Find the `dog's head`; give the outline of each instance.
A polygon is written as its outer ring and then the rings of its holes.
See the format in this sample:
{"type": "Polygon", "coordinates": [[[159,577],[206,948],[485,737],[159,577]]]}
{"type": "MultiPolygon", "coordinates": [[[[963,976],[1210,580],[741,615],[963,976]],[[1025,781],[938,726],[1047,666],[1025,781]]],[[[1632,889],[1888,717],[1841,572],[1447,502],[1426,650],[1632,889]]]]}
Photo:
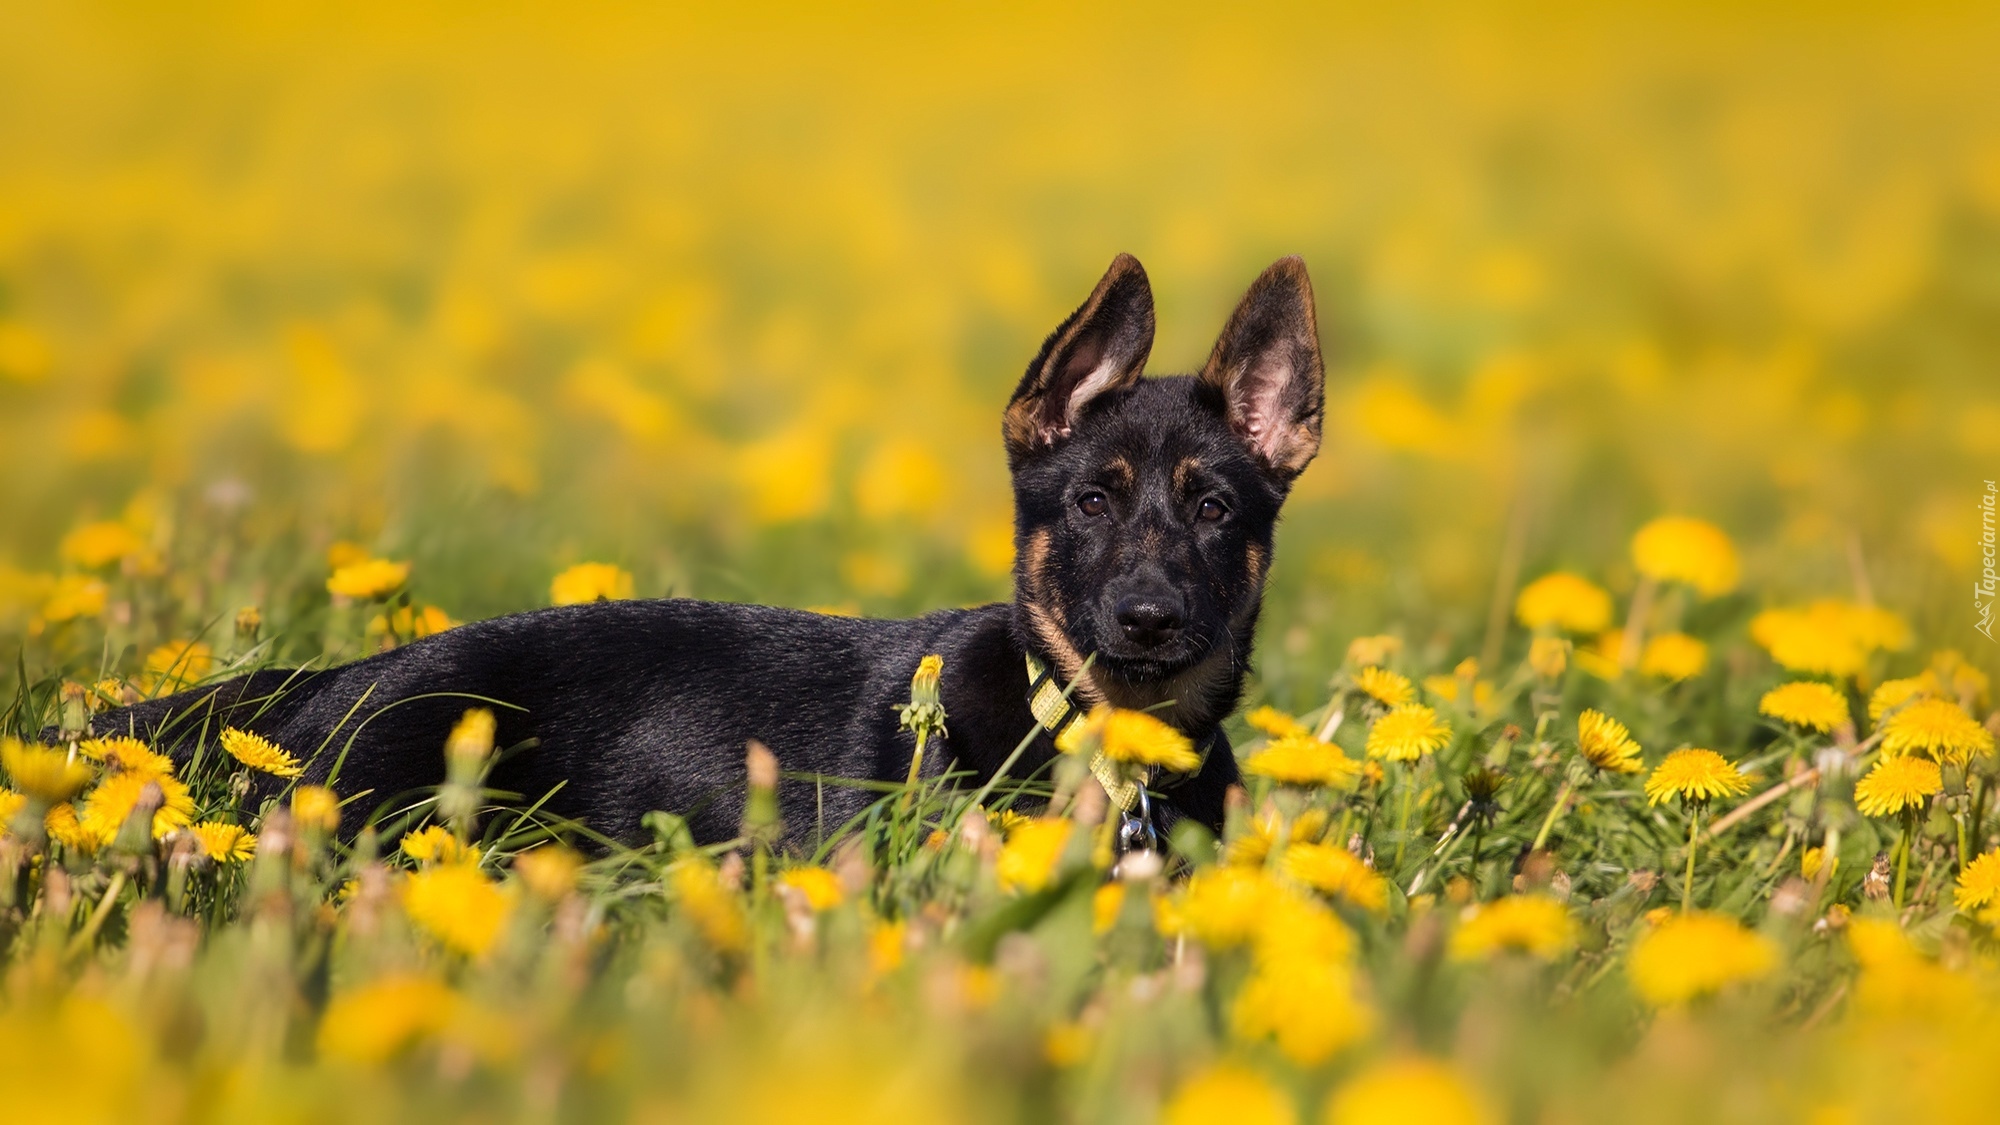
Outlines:
{"type": "Polygon", "coordinates": [[[1087,655],[1096,654],[1085,693],[1127,706],[1150,706],[1172,698],[1183,725],[1218,719],[1235,701],[1271,556],[1273,527],[1290,486],[1319,450],[1324,408],[1323,370],[1310,283],[1301,259],[1277,261],[1258,278],[1233,313],[1199,375],[1141,378],[1155,330],[1151,285],[1137,259],[1121,254],[1089,297],[1046,341],[1005,410],[1004,427],[1016,502],[1016,607],[1022,631],[1072,678],[1087,655]]]}

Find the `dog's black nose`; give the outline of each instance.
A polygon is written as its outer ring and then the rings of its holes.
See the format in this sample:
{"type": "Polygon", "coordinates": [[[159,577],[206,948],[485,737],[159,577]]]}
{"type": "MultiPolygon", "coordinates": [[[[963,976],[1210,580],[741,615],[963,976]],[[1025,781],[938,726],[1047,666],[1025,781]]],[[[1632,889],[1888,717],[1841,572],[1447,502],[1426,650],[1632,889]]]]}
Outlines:
{"type": "Polygon", "coordinates": [[[1179,599],[1152,594],[1127,596],[1120,599],[1115,608],[1115,616],[1128,640],[1139,646],[1149,648],[1160,646],[1174,639],[1185,623],[1179,599]]]}

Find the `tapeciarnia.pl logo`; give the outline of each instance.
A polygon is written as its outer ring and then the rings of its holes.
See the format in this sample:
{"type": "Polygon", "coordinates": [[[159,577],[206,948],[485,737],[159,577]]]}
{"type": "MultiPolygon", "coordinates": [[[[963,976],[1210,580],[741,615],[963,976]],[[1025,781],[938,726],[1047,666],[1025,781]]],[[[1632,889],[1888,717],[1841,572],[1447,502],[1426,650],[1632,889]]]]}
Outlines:
{"type": "Polygon", "coordinates": [[[1993,632],[1996,594],[2000,594],[2000,575],[1996,575],[1996,481],[1986,479],[1984,493],[1979,502],[1982,523],[1981,548],[1983,567],[1979,580],[1975,583],[1975,609],[1977,616],[1975,628],[1991,640],[1995,639],[1993,632]]]}

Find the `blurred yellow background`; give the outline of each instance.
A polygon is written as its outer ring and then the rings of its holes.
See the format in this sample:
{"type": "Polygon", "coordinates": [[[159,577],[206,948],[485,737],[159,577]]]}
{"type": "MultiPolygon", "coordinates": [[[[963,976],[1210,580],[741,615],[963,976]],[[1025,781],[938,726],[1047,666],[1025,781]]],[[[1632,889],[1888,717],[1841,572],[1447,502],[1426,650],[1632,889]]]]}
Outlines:
{"type": "Polygon", "coordinates": [[[1972,631],[1982,482],[2000,475],[2000,12],[1989,6],[1585,6],[857,6],[45,4],[28,0],[0,9],[0,624],[56,663],[144,650],[254,601],[278,631],[308,636],[325,614],[325,548],[343,538],[414,563],[412,590],[460,620],[544,603],[551,574],[583,559],[626,565],[639,591],[899,612],[1005,596],[1011,544],[998,411],[1033,350],[1121,249],[1147,264],[1160,305],[1155,371],[1197,366],[1240,289],[1273,257],[1301,252],[1314,274],[1331,362],[1329,442],[1288,508],[1265,642],[1267,675],[1316,685],[1352,633],[1394,627],[1456,651],[1477,647],[1500,566],[1583,568],[1630,587],[1624,544],[1644,519],[1679,512],[1719,522],[1745,547],[1745,587],[1770,597],[1873,596],[1991,667],[1993,647],[1972,631]],[[63,579],[94,565],[64,535],[103,518],[121,520],[147,545],[120,577],[169,585],[178,623],[108,608],[86,629],[49,612],[63,579]]]}

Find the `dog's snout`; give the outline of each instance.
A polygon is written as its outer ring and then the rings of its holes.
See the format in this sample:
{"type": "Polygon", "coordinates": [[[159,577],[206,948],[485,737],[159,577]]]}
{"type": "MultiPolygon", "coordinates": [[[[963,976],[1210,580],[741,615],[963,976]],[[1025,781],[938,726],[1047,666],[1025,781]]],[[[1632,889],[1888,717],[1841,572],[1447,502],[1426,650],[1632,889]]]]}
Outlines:
{"type": "Polygon", "coordinates": [[[1115,616],[1127,639],[1136,645],[1149,648],[1162,645],[1177,637],[1184,624],[1184,613],[1180,597],[1162,592],[1128,595],[1121,598],[1115,606],[1115,616]]]}

